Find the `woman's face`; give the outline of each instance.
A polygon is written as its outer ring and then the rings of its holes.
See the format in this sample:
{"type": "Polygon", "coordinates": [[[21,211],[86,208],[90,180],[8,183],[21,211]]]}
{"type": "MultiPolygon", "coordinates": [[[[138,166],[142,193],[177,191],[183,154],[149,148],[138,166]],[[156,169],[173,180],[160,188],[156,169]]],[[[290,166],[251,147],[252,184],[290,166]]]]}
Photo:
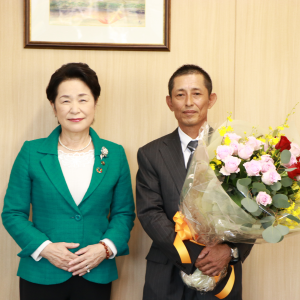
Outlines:
{"type": "Polygon", "coordinates": [[[57,96],[55,100],[55,104],[51,103],[55,114],[58,120],[61,125],[63,130],[75,133],[81,132],[89,128],[92,123],[94,119],[96,102],[95,101],[92,93],[88,86],[82,81],[78,79],[71,79],[62,82],[58,87],[57,96]]]}

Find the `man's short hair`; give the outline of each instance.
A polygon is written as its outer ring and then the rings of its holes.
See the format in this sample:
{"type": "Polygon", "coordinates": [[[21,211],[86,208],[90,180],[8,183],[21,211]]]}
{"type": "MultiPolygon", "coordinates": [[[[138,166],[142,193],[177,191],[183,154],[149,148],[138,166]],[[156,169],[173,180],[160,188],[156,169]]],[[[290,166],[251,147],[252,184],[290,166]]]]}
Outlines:
{"type": "Polygon", "coordinates": [[[184,65],[179,68],[174,72],[169,81],[168,86],[169,96],[172,97],[172,91],[174,87],[174,80],[175,78],[183,75],[194,74],[199,74],[203,75],[204,79],[204,84],[208,91],[209,96],[210,95],[212,91],[212,81],[208,73],[200,67],[196,65],[190,64],[186,64],[188,65],[184,65]]]}

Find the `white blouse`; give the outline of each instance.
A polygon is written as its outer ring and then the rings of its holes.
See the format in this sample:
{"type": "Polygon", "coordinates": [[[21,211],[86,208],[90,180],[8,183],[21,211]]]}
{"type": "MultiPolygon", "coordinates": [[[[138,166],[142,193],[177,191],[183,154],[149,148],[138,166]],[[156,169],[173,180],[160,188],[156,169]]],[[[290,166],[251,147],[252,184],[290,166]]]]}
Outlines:
{"type": "MultiPolygon", "coordinates": [[[[87,152],[82,152],[66,153],[62,150],[58,150],[58,157],[61,168],[66,182],[70,192],[77,206],[80,204],[89,186],[91,181],[94,163],[95,157],[93,149],[87,152]]],[[[47,245],[51,243],[51,241],[47,240],[39,246],[35,252],[31,255],[37,262],[42,258],[40,254],[47,245]]],[[[117,250],[114,244],[111,240],[107,239],[103,239],[103,240],[111,250],[113,253],[110,259],[114,258],[117,254],[117,250]]]]}
{"type": "Polygon", "coordinates": [[[87,152],[79,153],[81,152],[70,153],[66,153],[61,150],[58,150],[58,157],[63,174],[68,187],[71,194],[77,206],[80,204],[90,184],[92,176],[94,161],[95,160],[94,153],[94,149],[87,152]]]}

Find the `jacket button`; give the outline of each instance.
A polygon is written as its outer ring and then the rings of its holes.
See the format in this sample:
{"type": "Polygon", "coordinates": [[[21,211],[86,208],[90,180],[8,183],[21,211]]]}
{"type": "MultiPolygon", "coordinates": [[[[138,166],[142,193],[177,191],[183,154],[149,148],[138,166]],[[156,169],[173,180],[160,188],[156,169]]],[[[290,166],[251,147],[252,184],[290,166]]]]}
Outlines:
{"type": "Polygon", "coordinates": [[[76,215],[75,218],[76,221],[80,221],[81,219],[81,215],[76,215]]]}

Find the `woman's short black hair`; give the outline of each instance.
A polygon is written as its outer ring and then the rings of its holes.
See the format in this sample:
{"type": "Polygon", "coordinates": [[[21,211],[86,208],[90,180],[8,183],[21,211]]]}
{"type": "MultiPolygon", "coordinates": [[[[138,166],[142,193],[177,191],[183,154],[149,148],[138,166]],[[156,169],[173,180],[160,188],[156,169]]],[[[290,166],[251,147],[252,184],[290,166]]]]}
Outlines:
{"type": "Polygon", "coordinates": [[[55,100],[57,96],[57,90],[59,85],[64,81],[72,79],[78,79],[84,82],[90,89],[93,95],[95,102],[97,102],[99,95],[100,97],[101,88],[99,83],[98,78],[94,70],[91,69],[87,64],[83,63],[69,63],[64,65],[60,68],[52,75],[49,83],[46,89],[47,98],[51,103],[55,103],[55,100]]]}

